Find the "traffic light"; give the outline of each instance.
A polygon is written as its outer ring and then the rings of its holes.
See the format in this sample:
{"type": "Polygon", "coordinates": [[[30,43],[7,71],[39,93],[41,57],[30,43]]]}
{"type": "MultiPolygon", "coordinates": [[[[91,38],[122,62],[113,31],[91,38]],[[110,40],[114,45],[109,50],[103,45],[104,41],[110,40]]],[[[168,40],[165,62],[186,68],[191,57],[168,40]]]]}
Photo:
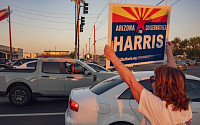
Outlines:
{"type": "Polygon", "coordinates": [[[84,3],[84,4],[83,8],[84,6],[83,10],[83,14],[88,14],[88,3],[84,3]]]}
{"type": "Polygon", "coordinates": [[[81,15],[81,24],[84,25],[85,25],[85,17],[82,17],[81,15]]]}
{"type": "Polygon", "coordinates": [[[83,24],[80,24],[80,32],[83,32],[83,24]]]}

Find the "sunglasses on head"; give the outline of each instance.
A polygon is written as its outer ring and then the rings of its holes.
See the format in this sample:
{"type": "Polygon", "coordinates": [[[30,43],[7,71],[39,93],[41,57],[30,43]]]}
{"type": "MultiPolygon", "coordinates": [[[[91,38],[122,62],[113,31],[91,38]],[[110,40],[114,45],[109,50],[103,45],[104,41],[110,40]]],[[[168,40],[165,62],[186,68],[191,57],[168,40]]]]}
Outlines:
{"type": "Polygon", "coordinates": [[[156,82],[155,81],[155,77],[154,76],[150,76],[150,83],[156,82]]]}

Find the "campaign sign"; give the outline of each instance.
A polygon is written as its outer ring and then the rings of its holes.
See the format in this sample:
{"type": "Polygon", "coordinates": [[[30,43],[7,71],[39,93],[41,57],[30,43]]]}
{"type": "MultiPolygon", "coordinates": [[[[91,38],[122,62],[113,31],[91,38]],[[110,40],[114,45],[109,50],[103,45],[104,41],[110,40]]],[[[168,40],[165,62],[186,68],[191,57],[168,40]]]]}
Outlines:
{"type": "MultiPolygon", "coordinates": [[[[165,42],[168,40],[169,26],[170,15],[171,7],[167,6],[142,5],[129,4],[113,3],[109,3],[109,23],[108,40],[108,44],[111,45],[111,41],[114,41],[114,49],[116,54],[119,59],[123,63],[128,66],[157,62],[165,61],[165,42]]],[[[107,68],[113,65],[108,59],[106,63],[107,68]]]]}

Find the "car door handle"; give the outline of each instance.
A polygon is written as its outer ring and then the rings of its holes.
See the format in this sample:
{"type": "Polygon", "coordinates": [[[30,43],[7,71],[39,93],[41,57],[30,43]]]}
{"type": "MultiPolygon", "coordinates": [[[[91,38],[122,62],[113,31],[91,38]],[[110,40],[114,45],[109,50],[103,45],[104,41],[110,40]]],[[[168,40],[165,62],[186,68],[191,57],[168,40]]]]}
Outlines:
{"type": "Polygon", "coordinates": [[[65,77],[68,78],[75,78],[72,76],[67,76],[69,77],[65,77]]]}
{"type": "Polygon", "coordinates": [[[49,76],[48,76],[42,76],[40,77],[49,78],[49,76]]]}

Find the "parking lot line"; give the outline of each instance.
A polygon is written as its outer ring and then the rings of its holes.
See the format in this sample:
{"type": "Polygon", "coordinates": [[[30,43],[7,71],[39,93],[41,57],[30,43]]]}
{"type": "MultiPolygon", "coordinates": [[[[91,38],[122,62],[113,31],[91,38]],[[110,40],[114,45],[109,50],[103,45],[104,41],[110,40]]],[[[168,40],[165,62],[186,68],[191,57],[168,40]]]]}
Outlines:
{"type": "Polygon", "coordinates": [[[66,113],[62,112],[60,113],[36,113],[22,114],[1,114],[0,117],[15,117],[28,116],[45,116],[58,115],[63,115],[66,113]]]}

